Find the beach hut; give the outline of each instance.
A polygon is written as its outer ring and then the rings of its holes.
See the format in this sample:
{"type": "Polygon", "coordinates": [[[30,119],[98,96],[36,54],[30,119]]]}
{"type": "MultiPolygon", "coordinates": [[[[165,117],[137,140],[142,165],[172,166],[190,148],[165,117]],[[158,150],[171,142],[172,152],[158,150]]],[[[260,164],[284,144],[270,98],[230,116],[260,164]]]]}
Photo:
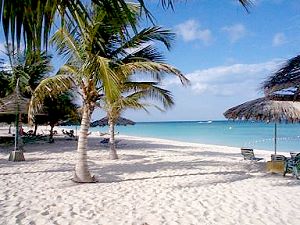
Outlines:
{"type": "MultiPolygon", "coordinates": [[[[25,113],[27,114],[28,105],[29,103],[29,99],[24,97],[20,95],[19,90],[19,79],[18,77],[15,91],[10,95],[5,97],[0,100],[0,113],[6,115],[15,115],[16,129],[15,136],[14,140],[15,140],[14,150],[10,152],[9,160],[12,161],[23,161],[25,160],[24,155],[22,149],[19,149],[19,141],[20,143],[19,136],[19,129],[20,131],[19,123],[22,114],[25,113]]],[[[8,116],[6,119],[9,118],[8,116]]]]}
{"type": "Polygon", "coordinates": [[[247,120],[253,120],[269,122],[275,122],[274,137],[274,147],[275,155],[277,152],[277,123],[285,122],[288,123],[298,123],[300,120],[300,102],[290,101],[290,98],[287,96],[268,96],[249,101],[229,109],[223,114],[227,119],[231,119],[236,120],[236,119],[247,120]]]}
{"type": "MultiPolygon", "coordinates": [[[[135,123],[134,121],[121,117],[119,117],[115,124],[116,125],[120,125],[124,126],[129,125],[134,125],[135,123]]],[[[99,120],[97,120],[95,121],[90,124],[91,127],[102,126],[107,126],[108,124],[108,118],[107,116],[99,120]]]]}
{"type": "Polygon", "coordinates": [[[15,116],[17,109],[22,115],[22,113],[27,114],[28,108],[29,103],[30,99],[17,94],[17,92],[13,92],[13,93],[5,97],[0,99],[0,114],[14,114],[15,116]]]}

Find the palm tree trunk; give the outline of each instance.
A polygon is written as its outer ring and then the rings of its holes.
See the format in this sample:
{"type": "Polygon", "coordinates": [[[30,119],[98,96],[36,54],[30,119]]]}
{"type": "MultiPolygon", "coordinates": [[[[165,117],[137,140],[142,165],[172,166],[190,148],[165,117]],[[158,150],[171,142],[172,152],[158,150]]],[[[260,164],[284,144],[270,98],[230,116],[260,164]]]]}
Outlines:
{"type": "Polygon", "coordinates": [[[115,147],[114,127],[114,123],[112,119],[109,118],[109,122],[108,120],[109,126],[110,139],[109,141],[110,149],[109,158],[114,160],[117,159],[118,159],[118,157],[115,147]]]}
{"type": "Polygon", "coordinates": [[[75,170],[73,178],[73,181],[82,183],[86,183],[95,182],[95,181],[94,177],[92,177],[89,171],[87,161],[87,144],[88,130],[90,125],[90,121],[91,113],[92,113],[87,104],[84,104],[81,124],[78,142],[77,153],[77,162],[75,166],[75,170]]]}
{"type": "Polygon", "coordinates": [[[35,135],[37,135],[37,130],[38,126],[36,122],[34,125],[34,131],[33,135],[37,136],[35,135]]]}
{"type": "Polygon", "coordinates": [[[53,133],[54,125],[55,124],[50,123],[50,130],[49,143],[54,143],[53,133]]]}

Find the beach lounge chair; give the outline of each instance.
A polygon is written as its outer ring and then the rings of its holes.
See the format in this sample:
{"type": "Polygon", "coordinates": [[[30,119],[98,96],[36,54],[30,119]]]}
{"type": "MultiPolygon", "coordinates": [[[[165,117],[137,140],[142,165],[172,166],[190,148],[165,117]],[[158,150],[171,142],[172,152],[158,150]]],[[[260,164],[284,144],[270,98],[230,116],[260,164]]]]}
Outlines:
{"type": "Polygon", "coordinates": [[[259,161],[263,159],[264,158],[259,158],[255,157],[253,149],[247,148],[241,148],[241,153],[243,156],[245,161],[246,160],[259,161]]]}
{"type": "Polygon", "coordinates": [[[108,144],[110,139],[109,138],[105,138],[99,142],[102,144],[108,144]]]}
{"type": "Polygon", "coordinates": [[[75,138],[74,131],[75,130],[66,131],[65,132],[63,128],[62,131],[63,134],[72,138],[75,138]]]}
{"type": "MultiPolygon", "coordinates": [[[[109,140],[111,139],[107,138],[104,138],[104,139],[100,141],[100,144],[106,147],[109,147],[109,140]]],[[[122,140],[115,140],[115,146],[117,147],[121,141],[122,140]]]]}
{"type": "Polygon", "coordinates": [[[271,161],[286,161],[286,157],[284,155],[272,154],[271,155],[271,161]]]}
{"type": "Polygon", "coordinates": [[[292,173],[292,175],[296,177],[298,179],[300,179],[300,153],[294,153],[290,152],[291,158],[287,158],[285,162],[285,169],[283,175],[284,176],[288,173],[292,173]]]}

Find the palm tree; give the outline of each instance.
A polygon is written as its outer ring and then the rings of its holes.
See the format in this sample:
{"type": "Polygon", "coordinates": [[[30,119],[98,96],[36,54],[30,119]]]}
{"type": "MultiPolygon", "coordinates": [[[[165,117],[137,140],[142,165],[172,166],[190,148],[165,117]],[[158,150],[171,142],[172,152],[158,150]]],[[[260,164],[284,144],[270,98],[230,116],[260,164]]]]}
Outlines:
{"type": "Polygon", "coordinates": [[[12,91],[16,85],[16,82],[19,77],[20,81],[20,88],[21,94],[27,97],[31,97],[32,93],[41,81],[43,79],[49,75],[52,70],[51,61],[51,56],[46,54],[46,52],[28,52],[24,51],[22,52],[14,50],[11,45],[6,45],[6,54],[9,60],[9,67],[6,71],[10,74],[10,87],[12,91]]]}
{"type": "MultiPolygon", "coordinates": [[[[112,52],[116,55],[122,55],[125,49],[120,46],[120,40],[126,37],[118,32],[119,27],[125,27],[129,22],[125,20],[122,24],[118,24],[119,21],[112,18],[100,7],[95,7],[92,16],[91,24],[80,23],[80,29],[87,31],[83,34],[72,26],[66,26],[58,30],[54,35],[52,40],[56,45],[58,52],[67,57],[67,63],[62,67],[57,76],[51,77],[44,80],[37,88],[32,98],[29,110],[31,116],[41,108],[44,99],[48,96],[55,96],[56,94],[69,89],[77,87],[82,98],[82,117],[77,150],[78,154],[78,158],[75,169],[73,180],[77,182],[93,182],[94,180],[88,169],[87,160],[87,136],[90,123],[91,115],[97,105],[98,100],[103,96],[111,100],[116,99],[120,94],[120,81],[125,80],[126,76],[137,71],[152,71],[153,76],[159,78],[158,75],[164,72],[174,74],[178,76],[183,80],[185,79],[177,69],[162,63],[150,62],[146,59],[137,61],[132,58],[125,66],[123,62],[113,57],[112,52]]],[[[162,32],[163,35],[159,35],[160,29],[150,29],[153,35],[149,35],[148,40],[159,40],[168,44],[166,37],[169,32],[162,32]]],[[[135,7],[131,7],[132,13],[136,16],[135,7]]],[[[127,41],[121,42],[126,45],[127,41]]]]}
{"type": "Polygon", "coordinates": [[[119,94],[110,99],[108,95],[102,99],[105,104],[101,104],[107,113],[108,121],[110,129],[110,158],[114,160],[118,158],[115,148],[114,137],[114,130],[115,122],[126,108],[141,109],[146,109],[147,104],[141,101],[148,98],[155,99],[163,103],[165,109],[169,107],[173,104],[173,101],[170,92],[157,86],[161,79],[165,73],[177,76],[183,84],[187,84],[188,80],[184,77],[180,71],[165,62],[162,54],[151,43],[154,41],[159,41],[163,43],[167,49],[170,49],[174,34],[169,31],[154,26],[154,27],[145,28],[131,37],[128,37],[125,41],[116,33],[107,37],[106,43],[114,43],[112,44],[105,45],[104,53],[113,59],[117,62],[113,69],[117,75],[119,73],[119,94]],[[144,72],[141,74],[149,73],[153,75],[150,82],[138,82],[138,76],[140,71],[144,72]]]}
{"type": "Polygon", "coordinates": [[[294,93],[292,97],[295,99],[299,97],[300,89],[300,55],[297,56],[290,59],[279,69],[274,73],[269,76],[263,83],[262,85],[262,89],[264,90],[267,95],[273,94],[278,91],[281,91],[285,89],[288,89],[289,91],[294,93]]]}
{"type": "MultiPolygon", "coordinates": [[[[120,88],[122,94],[116,99],[112,101],[104,97],[102,100],[103,104],[102,108],[107,112],[108,121],[110,138],[110,155],[109,153],[110,159],[118,159],[118,157],[115,146],[115,134],[114,129],[116,122],[122,113],[127,109],[134,109],[136,110],[143,109],[147,111],[146,106],[153,106],[147,102],[142,101],[148,99],[153,99],[163,103],[164,108],[166,109],[172,106],[174,102],[170,91],[163,89],[157,86],[160,83],[156,82],[145,82],[127,81],[122,83],[120,88]]],[[[157,108],[161,110],[158,106],[154,105],[157,108]]]]}
{"type": "MultiPolygon", "coordinates": [[[[6,43],[12,42],[14,48],[16,42],[18,50],[20,47],[21,38],[24,37],[26,49],[31,50],[37,50],[42,49],[42,44],[47,49],[49,35],[57,13],[60,15],[62,27],[65,23],[65,21],[71,21],[77,25],[83,21],[90,20],[88,9],[92,3],[101,6],[107,13],[123,22],[124,14],[130,22],[133,28],[137,28],[135,26],[134,18],[131,13],[125,0],[91,0],[87,1],[79,0],[29,0],[25,1],[13,0],[0,0],[0,16],[2,20],[2,24],[6,40],[6,43]]],[[[159,0],[164,8],[173,7],[175,0],[159,0]]],[[[153,17],[146,7],[144,0],[138,0],[141,6],[141,8],[150,19],[153,17]]],[[[240,2],[247,11],[252,4],[252,0],[236,0],[240,2]]]]}

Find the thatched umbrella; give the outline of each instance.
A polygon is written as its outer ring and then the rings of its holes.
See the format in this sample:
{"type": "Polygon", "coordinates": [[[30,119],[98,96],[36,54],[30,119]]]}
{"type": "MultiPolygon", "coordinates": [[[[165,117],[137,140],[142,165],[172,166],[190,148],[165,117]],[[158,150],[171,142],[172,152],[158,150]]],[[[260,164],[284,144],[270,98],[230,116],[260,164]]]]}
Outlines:
{"type": "Polygon", "coordinates": [[[3,114],[9,115],[14,114],[15,116],[16,127],[15,136],[15,141],[14,150],[10,152],[9,160],[12,161],[23,161],[25,160],[22,149],[19,149],[19,121],[21,118],[22,113],[27,113],[28,106],[29,102],[29,99],[25,98],[19,94],[19,79],[18,77],[15,90],[11,95],[5,97],[0,100],[0,112],[3,114]]]}
{"type": "Polygon", "coordinates": [[[27,114],[28,110],[29,102],[30,102],[30,98],[26,98],[20,95],[20,94],[18,95],[16,91],[11,94],[5,97],[0,99],[0,114],[4,114],[9,115],[13,114],[15,115],[17,110],[18,110],[20,114],[27,114]]]}
{"type": "MultiPolygon", "coordinates": [[[[108,124],[108,118],[107,116],[99,120],[97,120],[95,121],[90,124],[91,127],[102,126],[107,126],[108,124]]],[[[134,125],[135,123],[134,121],[121,117],[119,117],[115,124],[118,125],[124,125],[122,126],[130,125],[134,125]]]]}
{"type": "Polygon", "coordinates": [[[255,100],[249,101],[237,106],[231,108],[227,110],[224,114],[225,117],[229,119],[234,119],[254,120],[270,122],[275,122],[274,145],[275,151],[275,155],[277,151],[277,123],[284,122],[295,123],[300,121],[300,102],[287,101],[279,98],[275,98],[267,97],[262,97],[264,98],[259,98],[255,100]]]}

